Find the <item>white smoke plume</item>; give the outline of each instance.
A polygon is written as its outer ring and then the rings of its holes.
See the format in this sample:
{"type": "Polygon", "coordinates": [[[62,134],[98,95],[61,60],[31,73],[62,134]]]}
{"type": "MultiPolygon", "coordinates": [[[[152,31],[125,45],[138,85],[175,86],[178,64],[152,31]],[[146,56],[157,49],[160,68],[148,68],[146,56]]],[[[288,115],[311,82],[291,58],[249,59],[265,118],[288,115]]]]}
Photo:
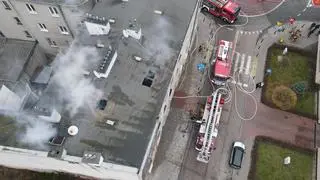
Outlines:
{"type": "Polygon", "coordinates": [[[13,127],[9,127],[15,129],[16,137],[18,142],[25,145],[36,147],[36,149],[43,149],[41,150],[47,149],[47,144],[49,139],[57,134],[57,129],[51,126],[53,125],[49,123],[37,118],[36,116],[31,115],[24,112],[10,111],[5,110],[5,111],[1,110],[1,114],[0,114],[2,117],[6,117],[12,119],[15,123],[10,125],[15,126],[13,127]]]}
{"type": "Polygon", "coordinates": [[[55,136],[57,132],[56,128],[53,128],[52,125],[42,120],[38,119],[35,117],[30,117],[26,116],[22,117],[23,116],[18,116],[17,119],[18,123],[22,123],[25,127],[25,131],[21,134],[19,140],[25,144],[32,145],[42,149],[46,149],[46,144],[51,137],[55,136]]]}
{"type": "Polygon", "coordinates": [[[147,51],[148,55],[149,54],[155,58],[157,64],[163,65],[163,59],[167,59],[171,58],[173,54],[173,50],[170,47],[168,42],[172,39],[171,30],[172,25],[171,25],[169,21],[163,17],[159,17],[159,18],[153,25],[149,31],[153,33],[148,39],[147,39],[145,47],[147,51]]]}
{"type": "Polygon", "coordinates": [[[90,67],[94,67],[99,62],[100,58],[96,48],[92,47],[79,47],[75,45],[71,45],[67,52],[58,56],[57,57],[54,62],[54,75],[51,80],[54,84],[58,85],[59,97],[67,102],[66,109],[69,110],[71,116],[75,115],[78,111],[79,108],[85,105],[95,104],[102,95],[102,91],[96,88],[90,79],[85,78],[84,74],[88,69],[90,67]]]}

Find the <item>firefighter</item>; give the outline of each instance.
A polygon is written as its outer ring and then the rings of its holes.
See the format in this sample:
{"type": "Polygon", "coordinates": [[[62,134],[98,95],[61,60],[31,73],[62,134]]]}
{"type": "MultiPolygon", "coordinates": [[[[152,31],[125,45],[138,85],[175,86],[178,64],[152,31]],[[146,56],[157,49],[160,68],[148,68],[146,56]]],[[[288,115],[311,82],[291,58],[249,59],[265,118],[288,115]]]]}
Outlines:
{"type": "Polygon", "coordinates": [[[261,88],[265,85],[264,84],[263,82],[260,82],[256,84],[256,89],[261,88]]]}
{"type": "Polygon", "coordinates": [[[310,36],[310,35],[314,33],[316,30],[320,28],[320,24],[316,25],[315,24],[314,28],[309,31],[308,36],[309,38],[310,36]]]}
{"type": "Polygon", "coordinates": [[[316,23],[312,23],[309,28],[310,32],[316,25],[316,23]]]}

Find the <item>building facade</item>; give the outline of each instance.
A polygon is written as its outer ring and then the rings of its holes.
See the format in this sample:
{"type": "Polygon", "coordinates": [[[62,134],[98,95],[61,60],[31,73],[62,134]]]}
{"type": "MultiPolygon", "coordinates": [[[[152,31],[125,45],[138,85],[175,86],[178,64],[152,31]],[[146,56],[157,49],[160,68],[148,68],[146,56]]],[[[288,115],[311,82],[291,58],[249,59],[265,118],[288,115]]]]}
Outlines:
{"type": "Polygon", "coordinates": [[[94,1],[88,0],[82,0],[73,2],[73,4],[69,4],[64,1],[58,0],[51,0],[53,1],[45,0],[38,1],[32,0],[1,0],[2,7],[0,9],[0,36],[8,38],[33,41],[37,40],[42,48],[49,54],[56,54],[62,48],[68,47],[77,32],[77,25],[79,24],[83,14],[90,10],[94,5],[94,1]]]}

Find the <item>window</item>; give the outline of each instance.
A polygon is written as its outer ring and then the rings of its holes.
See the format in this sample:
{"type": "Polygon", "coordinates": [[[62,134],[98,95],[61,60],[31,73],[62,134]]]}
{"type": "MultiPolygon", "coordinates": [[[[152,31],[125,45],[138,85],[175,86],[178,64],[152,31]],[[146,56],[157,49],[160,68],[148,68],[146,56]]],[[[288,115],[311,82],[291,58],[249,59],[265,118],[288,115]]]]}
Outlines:
{"type": "Polygon", "coordinates": [[[11,10],[11,8],[8,3],[9,2],[3,1],[2,2],[2,3],[5,9],[7,10],[11,10]]]}
{"type": "Polygon", "coordinates": [[[52,16],[55,17],[59,17],[59,15],[58,11],[56,7],[49,7],[49,10],[52,16]]]}
{"type": "Polygon", "coordinates": [[[38,25],[41,31],[48,32],[48,30],[45,24],[41,23],[38,23],[38,25]]]}
{"type": "Polygon", "coordinates": [[[31,38],[32,38],[31,34],[27,31],[24,31],[24,32],[26,36],[26,37],[31,38]]]}
{"type": "Polygon", "coordinates": [[[69,34],[67,28],[64,26],[59,26],[59,31],[60,29],[61,34],[69,34]]]}
{"type": "Polygon", "coordinates": [[[29,13],[33,14],[37,14],[37,13],[33,5],[31,4],[26,4],[27,8],[29,12],[29,13]]]}
{"type": "Polygon", "coordinates": [[[14,19],[15,19],[17,24],[20,25],[22,25],[22,23],[18,17],[14,17],[14,19]]]}
{"type": "Polygon", "coordinates": [[[47,38],[47,40],[48,44],[52,47],[57,47],[57,46],[56,42],[52,40],[49,38],[47,38]]]}

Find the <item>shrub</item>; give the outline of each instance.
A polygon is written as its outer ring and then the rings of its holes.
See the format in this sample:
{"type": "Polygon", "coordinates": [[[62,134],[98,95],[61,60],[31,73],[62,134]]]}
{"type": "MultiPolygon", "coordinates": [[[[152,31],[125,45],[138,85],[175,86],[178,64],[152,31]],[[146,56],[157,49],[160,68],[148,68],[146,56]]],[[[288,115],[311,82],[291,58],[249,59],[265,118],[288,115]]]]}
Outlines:
{"type": "Polygon", "coordinates": [[[273,91],[272,96],[272,101],[276,106],[282,110],[289,110],[296,106],[297,100],[297,96],[295,92],[289,88],[283,85],[279,85],[281,86],[277,86],[273,91]]]}

